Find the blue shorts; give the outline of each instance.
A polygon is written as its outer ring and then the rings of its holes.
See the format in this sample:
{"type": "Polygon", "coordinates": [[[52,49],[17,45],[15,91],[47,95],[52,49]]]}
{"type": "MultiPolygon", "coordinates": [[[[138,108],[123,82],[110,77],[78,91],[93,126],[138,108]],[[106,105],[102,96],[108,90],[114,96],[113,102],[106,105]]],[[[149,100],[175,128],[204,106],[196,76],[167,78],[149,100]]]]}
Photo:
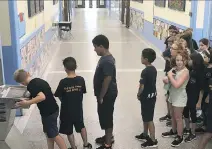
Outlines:
{"type": "Polygon", "coordinates": [[[59,133],[57,125],[57,119],[59,114],[59,110],[54,113],[50,115],[45,117],[44,116],[40,119],[42,119],[43,129],[44,133],[46,134],[48,138],[55,138],[59,133]]]}

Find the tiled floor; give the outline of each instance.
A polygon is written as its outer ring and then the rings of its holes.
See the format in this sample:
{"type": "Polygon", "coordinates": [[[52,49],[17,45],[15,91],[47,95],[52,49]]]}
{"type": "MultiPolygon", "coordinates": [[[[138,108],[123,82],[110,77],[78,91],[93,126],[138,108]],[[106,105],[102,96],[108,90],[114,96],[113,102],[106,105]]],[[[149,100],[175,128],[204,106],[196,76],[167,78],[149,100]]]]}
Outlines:
{"type": "MultiPolygon", "coordinates": [[[[62,62],[63,59],[68,56],[72,56],[76,58],[78,65],[78,69],[77,73],[85,78],[88,92],[85,96],[84,101],[84,116],[88,134],[88,138],[95,148],[97,147],[94,142],[95,138],[103,135],[103,131],[100,130],[97,113],[96,100],[93,94],[93,86],[92,81],[95,68],[99,58],[94,51],[91,40],[98,34],[104,34],[110,39],[110,50],[116,59],[117,64],[117,75],[119,94],[115,107],[114,118],[114,130],[115,140],[114,149],[139,149],[141,142],[134,139],[134,136],[138,134],[142,131],[142,120],[140,114],[140,105],[136,98],[136,94],[138,87],[139,76],[144,67],[140,62],[141,50],[149,45],[134,33],[127,29],[111,14],[107,10],[101,9],[102,10],[94,9],[78,9],[74,14],[73,23],[72,40],[61,42],[60,49],[54,58],[50,65],[50,69],[47,75],[47,80],[50,84],[53,90],[58,86],[59,80],[65,77],[66,75],[63,69],[62,62]]],[[[163,86],[162,82],[164,63],[163,59],[160,57],[160,53],[157,49],[158,56],[154,64],[158,70],[158,80],[157,82],[158,96],[155,114],[156,135],[159,142],[159,149],[171,149],[170,142],[171,144],[172,139],[165,139],[160,136],[162,132],[169,130],[169,128],[166,128],[164,123],[160,123],[158,118],[166,114],[163,86]]],[[[37,108],[35,108],[24,131],[24,135],[28,137],[29,141],[34,145],[34,149],[46,149],[47,147],[44,134],[43,133],[39,113],[37,108]]],[[[198,141],[193,142],[195,143],[187,144],[186,143],[179,147],[181,149],[196,149],[198,141]]],[[[76,134],[77,148],[82,149],[82,142],[80,138],[80,135],[76,134]]]]}

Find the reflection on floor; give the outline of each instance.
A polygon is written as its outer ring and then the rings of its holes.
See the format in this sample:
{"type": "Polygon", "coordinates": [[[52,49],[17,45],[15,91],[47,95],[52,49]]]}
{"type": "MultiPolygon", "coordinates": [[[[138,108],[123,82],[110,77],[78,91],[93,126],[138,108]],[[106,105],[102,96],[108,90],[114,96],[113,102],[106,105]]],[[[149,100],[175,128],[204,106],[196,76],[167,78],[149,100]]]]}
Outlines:
{"type": "MultiPolygon", "coordinates": [[[[94,142],[95,138],[103,135],[104,132],[100,130],[97,113],[96,100],[93,94],[93,86],[92,81],[95,68],[99,58],[93,50],[92,39],[98,34],[104,34],[110,39],[110,50],[116,59],[118,87],[119,89],[119,93],[115,107],[114,118],[114,132],[115,140],[114,149],[139,149],[141,142],[134,139],[134,136],[142,132],[142,121],[140,111],[140,103],[136,100],[136,95],[140,73],[144,67],[140,62],[141,49],[149,46],[146,42],[137,36],[136,34],[122,26],[120,22],[116,20],[116,18],[105,9],[77,9],[77,10],[73,19],[73,28],[72,33],[73,37],[68,41],[61,42],[60,49],[56,55],[57,55],[50,64],[50,70],[48,71],[47,80],[50,84],[53,90],[55,90],[60,80],[66,76],[62,64],[63,59],[68,56],[72,56],[76,58],[78,65],[77,73],[86,79],[87,93],[84,98],[84,115],[85,125],[88,131],[88,139],[93,145],[95,149],[97,147],[94,142]]],[[[161,137],[161,133],[170,129],[171,128],[166,128],[164,123],[160,123],[158,118],[166,114],[165,102],[163,86],[162,82],[164,63],[163,59],[160,56],[160,52],[156,51],[158,56],[154,64],[158,70],[158,79],[157,83],[158,91],[158,96],[155,114],[156,136],[159,142],[159,149],[172,149],[171,145],[172,139],[165,139],[161,137]]],[[[45,137],[42,131],[42,127],[38,109],[35,108],[24,131],[24,135],[28,137],[29,141],[31,142],[35,149],[47,149],[45,137]]],[[[183,149],[195,149],[197,146],[198,140],[191,143],[185,143],[178,148],[183,149]]],[[[82,143],[80,135],[76,134],[76,142],[78,149],[82,149],[82,143]]]]}

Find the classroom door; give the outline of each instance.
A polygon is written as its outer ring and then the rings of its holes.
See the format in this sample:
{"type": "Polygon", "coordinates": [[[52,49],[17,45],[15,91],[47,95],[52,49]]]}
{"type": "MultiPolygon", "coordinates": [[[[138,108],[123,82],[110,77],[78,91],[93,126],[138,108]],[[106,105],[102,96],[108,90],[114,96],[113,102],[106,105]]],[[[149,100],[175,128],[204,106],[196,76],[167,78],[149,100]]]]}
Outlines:
{"type": "Polygon", "coordinates": [[[97,3],[97,8],[106,8],[106,0],[98,0],[96,1],[97,3]]]}

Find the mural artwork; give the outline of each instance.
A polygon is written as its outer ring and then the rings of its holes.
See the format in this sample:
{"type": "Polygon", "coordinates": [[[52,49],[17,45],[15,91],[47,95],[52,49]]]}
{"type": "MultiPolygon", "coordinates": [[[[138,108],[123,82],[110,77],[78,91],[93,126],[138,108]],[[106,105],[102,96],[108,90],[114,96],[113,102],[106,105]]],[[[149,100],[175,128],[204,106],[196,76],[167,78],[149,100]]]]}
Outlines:
{"type": "Polygon", "coordinates": [[[137,30],[143,30],[144,26],[144,14],[133,9],[130,9],[130,26],[137,30]]]}
{"type": "Polygon", "coordinates": [[[46,43],[44,45],[44,38],[45,30],[44,28],[35,36],[20,50],[21,54],[21,68],[28,70],[32,76],[37,77],[42,77],[43,74],[49,61],[50,61],[53,51],[51,50],[58,49],[54,47],[58,41],[57,40],[58,34],[56,31],[55,33],[51,39],[46,43]],[[53,46],[54,48],[52,48],[53,46]]]}
{"type": "MultiPolygon", "coordinates": [[[[171,25],[173,24],[169,24],[158,19],[155,19],[154,17],[153,22],[154,27],[153,30],[153,35],[159,39],[160,40],[164,40],[169,36],[168,29],[170,25],[171,25]]],[[[181,32],[184,30],[179,28],[178,27],[180,33],[181,32]]]]}

